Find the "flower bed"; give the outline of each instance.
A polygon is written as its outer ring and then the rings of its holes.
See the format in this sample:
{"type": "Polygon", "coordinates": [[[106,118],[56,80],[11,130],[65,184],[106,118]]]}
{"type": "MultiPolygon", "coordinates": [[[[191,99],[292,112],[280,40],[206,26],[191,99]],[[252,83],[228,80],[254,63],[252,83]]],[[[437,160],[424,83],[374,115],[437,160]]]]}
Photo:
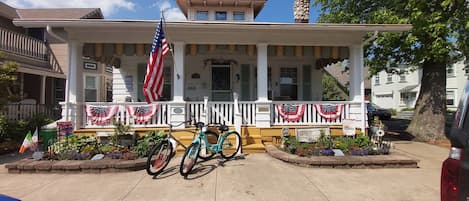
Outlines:
{"type": "Polygon", "coordinates": [[[382,139],[381,137],[375,137],[371,138],[367,136],[362,134],[358,134],[352,137],[348,136],[333,137],[329,135],[325,135],[322,133],[318,140],[310,143],[298,142],[294,136],[286,137],[282,137],[282,143],[279,148],[284,151],[291,154],[295,154],[299,156],[336,156],[339,149],[344,155],[356,155],[360,156],[367,155],[386,155],[390,153],[391,143],[382,139]]]}

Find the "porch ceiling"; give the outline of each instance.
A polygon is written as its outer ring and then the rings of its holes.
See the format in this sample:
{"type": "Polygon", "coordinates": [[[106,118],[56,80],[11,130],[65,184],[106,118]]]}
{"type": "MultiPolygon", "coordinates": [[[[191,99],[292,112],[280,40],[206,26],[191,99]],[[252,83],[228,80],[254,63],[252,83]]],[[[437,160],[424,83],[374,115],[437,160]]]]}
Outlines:
{"type": "MultiPolygon", "coordinates": [[[[383,32],[399,32],[411,29],[411,25],[376,25],[354,24],[310,24],[276,23],[240,22],[195,22],[182,21],[178,22],[166,22],[166,35],[169,41],[181,41],[190,44],[248,44],[265,43],[273,45],[304,45],[327,46],[344,46],[356,44],[361,44],[364,37],[368,32],[378,31],[383,32]]],[[[69,39],[90,43],[151,43],[157,21],[135,21],[113,20],[54,20],[26,19],[24,20],[15,20],[14,24],[25,27],[45,27],[49,25],[55,28],[63,28],[67,33],[69,39]]]]}

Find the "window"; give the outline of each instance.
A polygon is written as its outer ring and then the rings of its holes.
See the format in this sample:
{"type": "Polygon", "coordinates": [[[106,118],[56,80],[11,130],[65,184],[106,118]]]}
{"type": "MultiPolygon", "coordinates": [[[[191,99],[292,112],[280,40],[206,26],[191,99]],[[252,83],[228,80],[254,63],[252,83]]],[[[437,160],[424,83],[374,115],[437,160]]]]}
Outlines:
{"type": "Polygon", "coordinates": [[[209,12],[207,11],[197,11],[196,18],[198,20],[209,20],[209,12]]]}
{"type": "Polygon", "coordinates": [[[375,85],[379,85],[380,83],[380,77],[378,73],[376,76],[375,74],[375,85]]]}
{"type": "Polygon", "coordinates": [[[106,79],[106,102],[112,102],[112,95],[113,97],[112,93],[113,95],[112,90],[112,79],[106,79]]]}
{"type": "Polygon", "coordinates": [[[226,21],[227,19],[227,12],[225,11],[217,11],[215,14],[215,20],[226,21]]]}
{"type": "Polygon", "coordinates": [[[451,65],[447,67],[447,76],[455,76],[454,67],[455,66],[451,65]]]}
{"type": "Polygon", "coordinates": [[[295,68],[281,68],[280,71],[280,80],[279,78],[280,84],[280,98],[284,100],[297,100],[297,69],[295,68]]]}
{"type": "Polygon", "coordinates": [[[97,88],[98,90],[97,84],[99,83],[98,81],[98,77],[96,76],[87,76],[89,75],[85,76],[85,83],[84,94],[85,102],[97,102],[97,95],[98,93],[97,88]]]}
{"type": "Polygon", "coordinates": [[[455,94],[454,91],[446,91],[446,104],[448,105],[452,105],[450,106],[454,105],[455,94]]]}
{"type": "Polygon", "coordinates": [[[55,89],[55,101],[58,102],[65,101],[65,80],[56,78],[54,79],[55,85],[54,83],[55,89]]]}
{"type": "Polygon", "coordinates": [[[465,75],[469,75],[469,67],[465,67],[467,68],[464,68],[465,72],[465,75]]]}
{"type": "Polygon", "coordinates": [[[243,12],[242,12],[237,11],[233,12],[233,20],[238,21],[244,21],[245,19],[245,13],[243,12]]]}
{"type": "Polygon", "coordinates": [[[400,82],[406,82],[406,75],[405,74],[401,74],[400,77],[400,82]]]}
{"type": "Polygon", "coordinates": [[[387,73],[387,83],[392,83],[393,82],[392,77],[392,73],[387,73]]]}
{"type": "Polygon", "coordinates": [[[171,100],[172,96],[171,94],[172,92],[171,88],[172,78],[172,68],[171,68],[167,66],[165,67],[164,68],[164,78],[163,93],[161,99],[161,100],[165,100],[167,101],[171,100]]]}

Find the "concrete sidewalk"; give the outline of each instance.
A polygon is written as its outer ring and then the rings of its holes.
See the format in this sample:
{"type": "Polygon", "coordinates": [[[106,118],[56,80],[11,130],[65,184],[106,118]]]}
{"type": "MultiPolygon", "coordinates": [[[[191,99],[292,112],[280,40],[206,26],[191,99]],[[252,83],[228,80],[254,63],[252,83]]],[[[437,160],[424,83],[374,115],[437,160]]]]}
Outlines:
{"type": "Polygon", "coordinates": [[[5,194],[25,200],[33,200],[37,201],[46,200],[124,200],[128,201],[149,200],[168,200],[172,201],[183,200],[234,200],[238,201],[253,200],[290,200],[294,201],[305,200],[363,201],[368,200],[387,201],[385,200],[407,201],[420,200],[424,201],[439,200],[439,183],[441,164],[448,154],[448,149],[422,143],[410,142],[396,142],[396,150],[420,161],[420,168],[406,169],[323,169],[299,167],[275,159],[266,154],[252,154],[243,159],[224,162],[220,159],[213,159],[209,161],[200,163],[195,168],[196,172],[185,179],[179,175],[179,167],[180,157],[173,159],[166,172],[155,179],[147,175],[145,171],[122,173],[98,174],[8,174],[4,167],[0,164],[0,194],[5,194]]]}

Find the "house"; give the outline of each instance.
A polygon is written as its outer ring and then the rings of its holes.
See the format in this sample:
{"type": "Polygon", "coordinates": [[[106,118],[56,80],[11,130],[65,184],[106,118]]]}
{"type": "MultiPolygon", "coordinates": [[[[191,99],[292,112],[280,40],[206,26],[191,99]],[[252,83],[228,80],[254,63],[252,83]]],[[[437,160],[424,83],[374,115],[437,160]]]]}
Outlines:
{"type": "MultiPolygon", "coordinates": [[[[254,22],[255,17],[260,13],[267,0],[228,1],[208,0],[176,0],[187,21],[166,21],[164,31],[173,51],[164,58],[164,88],[162,100],[154,104],[144,103],[142,88],[150,48],[157,22],[137,20],[75,19],[16,19],[13,24],[26,28],[50,28],[52,33],[60,36],[68,42],[68,63],[66,100],[63,104],[63,119],[73,122],[76,132],[89,132],[113,127],[112,119],[131,126],[136,130],[153,129],[179,123],[191,118],[208,123],[224,123],[236,128],[247,142],[256,144],[272,141],[281,134],[282,127],[292,128],[322,126],[333,126],[341,128],[344,119],[353,119],[358,129],[365,130],[364,82],[363,69],[363,38],[370,32],[399,32],[411,29],[411,25],[323,24],[254,22]],[[347,58],[350,62],[349,101],[322,101],[322,90],[321,83],[324,67],[347,58]],[[92,91],[86,78],[85,68],[88,60],[100,65],[113,66],[112,91],[112,103],[100,101],[90,101],[102,88],[92,91]]],[[[307,19],[297,19],[296,22],[307,22],[307,19]]]]}
{"type": "MultiPolygon", "coordinates": [[[[419,92],[421,83],[422,69],[415,69],[413,72],[410,67],[406,65],[400,65],[395,71],[404,73],[387,73],[386,71],[382,71],[372,77],[372,102],[383,108],[392,108],[399,111],[406,108],[414,108],[419,92]]],[[[464,61],[459,62],[447,67],[446,94],[447,104],[447,108],[451,110],[456,110],[460,99],[463,93],[465,84],[468,78],[469,70],[465,68],[464,61]]]]}
{"type": "MultiPolygon", "coordinates": [[[[16,62],[19,66],[18,70],[19,94],[22,101],[18,103],[13,103],[6,106],[4,113],[8,118],[14,120],[27,118],[36,113],[42,113],[51,114],[56,110],[59,102],[65,101],[66,75],[68,58],[67,51],[67,43],[53,36],[47,31],[47,27],[32,27],[28,28],[15,25],[12,21],[22,19],[90,19],[103,18],[100,9],[18,9],[11,7],[0,1],[0,50],[4,55],[6,60],[16,62]]],[[[112,78],[112,73],[108,73],[108,77],[112,78]]],[[[97,74],[95,71],[90,74],[97,74]]]]}

